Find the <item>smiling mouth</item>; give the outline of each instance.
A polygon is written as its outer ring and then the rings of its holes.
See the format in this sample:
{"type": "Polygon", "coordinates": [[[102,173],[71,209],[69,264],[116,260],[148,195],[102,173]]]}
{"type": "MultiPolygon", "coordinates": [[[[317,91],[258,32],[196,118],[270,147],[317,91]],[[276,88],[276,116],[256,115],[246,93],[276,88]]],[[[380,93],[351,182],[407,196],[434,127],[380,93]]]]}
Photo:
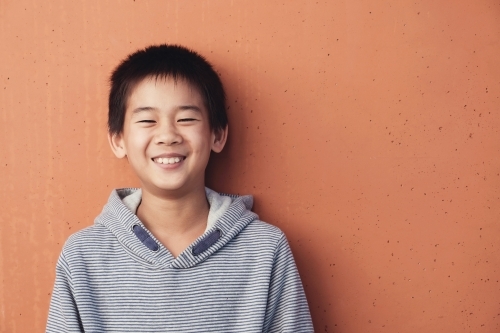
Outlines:
{"type": "Polygon", "coordinates": [[[162,158],[161,157],[152,159],[154,162],[161,164],[173,164],[178,163],[184,160],[186,158],[184,157],[169,157],[171,158],[166,157],[162,158]]]}

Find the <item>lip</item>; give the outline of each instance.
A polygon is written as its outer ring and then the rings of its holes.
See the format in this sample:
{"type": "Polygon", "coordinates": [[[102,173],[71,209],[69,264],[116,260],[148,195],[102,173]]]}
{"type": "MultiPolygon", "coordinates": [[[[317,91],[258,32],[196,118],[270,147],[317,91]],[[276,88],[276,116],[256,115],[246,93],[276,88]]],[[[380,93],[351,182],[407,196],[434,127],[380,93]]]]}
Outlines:
{"type": "Polygon", "coordinates": [[[186,157],[186,155],[184,155],[176,153],[162,153],[164,154],[157,155],[152,157],[151,159],[153,160],[157,158],[165,158],[178,157],[182,157],[184,160],[186,157]]]}
{"type": "Polygon", "coordinates": [[[157,166],[165,170],[173,170],[181,167],[183,164],[186,158],[186,156],[181,154],[175,153],[164,153],[151,158],[152,162],[157,166]],[[164,164],[155,162],[155,159],[160,158],[175,158],[173,157],[177,157],[181,158],[181,161],[177,163],[171,164],[164,164]]]}

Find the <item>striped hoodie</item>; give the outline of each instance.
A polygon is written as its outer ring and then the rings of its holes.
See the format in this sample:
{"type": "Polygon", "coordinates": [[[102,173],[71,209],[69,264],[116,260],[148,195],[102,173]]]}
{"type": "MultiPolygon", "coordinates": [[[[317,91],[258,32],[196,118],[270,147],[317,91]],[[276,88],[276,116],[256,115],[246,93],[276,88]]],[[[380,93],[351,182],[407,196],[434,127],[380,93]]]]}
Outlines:
{"type": "Polygon", "coordinates": [[[210,204],[209,222],[205,232],[176,258],[148,231],[134,213],[135,209],[125,200],[137,195],[136,189],[122,189],[113,191],[101,214],[96,219],[94,225],[80,231],[70,237],[64,246],[56,266],[56,278],[50,306],[46,332],[298,332],[313,332],[308,306],[292,254],[285,236],[278,228],[258,220],[258,216],[250,210],[254,201],[251,196],[222,195],[207,189],[207,198],[210,204]]]}

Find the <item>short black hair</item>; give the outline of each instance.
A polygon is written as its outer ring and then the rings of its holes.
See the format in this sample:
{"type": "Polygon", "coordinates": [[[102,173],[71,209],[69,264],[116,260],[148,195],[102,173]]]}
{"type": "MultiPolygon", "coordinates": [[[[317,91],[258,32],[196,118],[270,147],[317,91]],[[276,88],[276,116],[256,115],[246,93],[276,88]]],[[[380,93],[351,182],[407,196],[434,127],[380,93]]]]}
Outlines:
{"type": "Polygon", "coordinates": [[[220,78],[207,60],[195,52],[183,46],[162,44],[160,45],[153,45],[141,50],[132,53],[117,66],[110,77],[110,85],[108,119],[108,131],[112,134],[121,134],[123,130],[126,109],[129,96],[136,85],[147,77],[182,79],[197,88],[203,99],[209,115],[209,123],[212,131],[224,130],[228,122],[226,111],[226,99],[224,89],[220,78]]]}

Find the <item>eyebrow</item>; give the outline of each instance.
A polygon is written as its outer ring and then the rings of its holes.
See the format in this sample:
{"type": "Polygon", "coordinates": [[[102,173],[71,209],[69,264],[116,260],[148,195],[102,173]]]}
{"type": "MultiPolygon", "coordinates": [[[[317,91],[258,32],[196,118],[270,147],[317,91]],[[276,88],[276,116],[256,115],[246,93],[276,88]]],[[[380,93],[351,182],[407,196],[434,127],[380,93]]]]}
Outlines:
{"type": "Polygon", "coordinates": [[[136,114],[140,112],[147,111],[153,111],[157,109],[153,107],[137,107],[139,108],[135,108],[132,112],[134,113],[132,114],[136,114]]]}
{"type": "MultiPolygon", "coordinates": [[[[182,105],[177,108],[177,109],[182,111],[187,110],[191,110],[202,113],[201,112],[201,110],[198,106],[194,105],[182,105]]],[[[158,110],[157,108],[153,107],[139,107],[137,108],[136,108],[132,111],[134,115],[135,114],[145,111],[154,111],[158,110]]]]}
{"type": "Polygon", "coordinates": [[[198,106],[194,105],[184,105],[177,108],[180,110],[192,110],[197,112],[201,112],[201,110],[198,106]]]}

